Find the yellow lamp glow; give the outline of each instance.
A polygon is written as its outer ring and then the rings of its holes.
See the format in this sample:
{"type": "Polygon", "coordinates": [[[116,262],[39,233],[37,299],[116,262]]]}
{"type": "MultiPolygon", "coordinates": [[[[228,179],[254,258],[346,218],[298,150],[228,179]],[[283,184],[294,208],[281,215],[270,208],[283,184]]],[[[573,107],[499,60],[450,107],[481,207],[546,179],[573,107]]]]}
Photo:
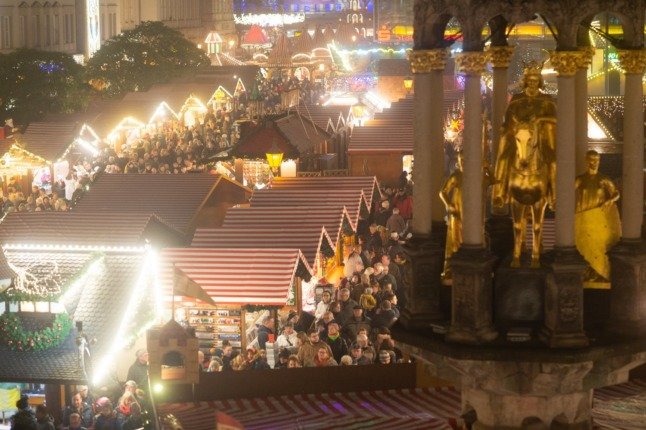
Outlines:
{"type": "Polygon", "coordinates": [[[355,119],[359,121],[361,121],[363,118],[365,114],[365,110],[366,106],[361,102],[358,102],[358,103],[352,106],[352,113],[355,119]]]}
{"type": "Polygon", "coordinates": [[[283,158],[284,153],[280,150],[274,140],[270,149],[266,153],[266,157],[270,168],[275,175],[277,175],[283,158]]]}
{"type": "Polygon", "coordinates": [[[406,91],[408,95],[411,91],[413,86],[413,78],[409,76],[406,76],[403,81],[405,90],[407,90],[406,91]]]}

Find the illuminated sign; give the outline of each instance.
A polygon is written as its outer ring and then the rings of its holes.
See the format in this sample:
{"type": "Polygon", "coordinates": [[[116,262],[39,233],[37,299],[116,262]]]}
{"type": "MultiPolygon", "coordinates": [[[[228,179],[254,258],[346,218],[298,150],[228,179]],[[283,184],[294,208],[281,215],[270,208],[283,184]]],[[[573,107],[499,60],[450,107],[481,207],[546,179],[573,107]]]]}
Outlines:
{"type": "Polygon", "coordinates": [[[276,13],[268,13],[266,14],[248,14],[234,15],[234,20],[236,24],[245,25],[257,25],[263,27],[275,27],[305,22],[305,14],[303,13],[282,14],[276,13]]]}

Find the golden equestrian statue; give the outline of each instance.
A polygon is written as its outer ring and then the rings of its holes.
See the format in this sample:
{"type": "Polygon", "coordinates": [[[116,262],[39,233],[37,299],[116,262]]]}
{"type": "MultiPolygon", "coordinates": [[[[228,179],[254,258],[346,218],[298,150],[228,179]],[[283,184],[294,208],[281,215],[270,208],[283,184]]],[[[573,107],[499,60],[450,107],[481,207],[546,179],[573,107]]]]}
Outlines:
{"type": "Polygon", "coordinates": [[[514,235],[514,249],[511,267],[520,267],[520,257],[525,238],[528,217],[531,216],[533,233],[531,267],[539,267],[544,212],[547,205],[553,206],[555,199],[555,178],[556,174],[555,145],[556,105],[552,96],[539,92],[544,83],[541,74],[542,64],[532,62],[524,68],[523,85],[523,92],[513,96],[505,114],[495,168],[492,201],[494,207],[502,207],[506,204],[510,204],[513,221],[514,235]]]}
{"type": "Polygon", "coordinates": [[[608,287],[610,276],[610,263],[606,252],[619,241],[621,234],[621,226],[619,214],[616,203],[620,196],[619,192],[612,180],[599,172],[600,154],[593,150],[586,152],[587,171],[577,177],[575,182],[576,192],[575,240],[578,250],[590,265],[585,274],[585,280],[587,284],[597,286],[608,287]]]}

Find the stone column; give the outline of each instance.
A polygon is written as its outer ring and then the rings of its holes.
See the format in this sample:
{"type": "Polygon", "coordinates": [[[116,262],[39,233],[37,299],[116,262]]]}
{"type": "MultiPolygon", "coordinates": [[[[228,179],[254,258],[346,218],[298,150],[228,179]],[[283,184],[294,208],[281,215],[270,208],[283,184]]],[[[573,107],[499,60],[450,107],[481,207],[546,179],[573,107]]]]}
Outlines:
{"type": "Polygon", "coordinates": [[[439,191],[442,184],[444,152],[443,113],[443,74],[448,54],[445,49],[412,50],[409,58],[415,81],[414,102],[414,157],[415,167],[413,171],[413,218],[412,222],[413,238],[407,243],[407,250],[411,260],[405,274],[407,281],[406,302],[400,321],[408,328],[429,328],[431,322],[443,318],[440,308],[440,293],[444,251],[443,241],[437,237],[443,226],[444,207],[439,199],[439,191]]]}
{"type": "Polygon", "coordinates": [[[579,59],[578,67],[575,76],[575,90],[576,94],[575,109],[575,131],[576,153],[576,175],[586,172],[586,160],[585,155],[588,149],[588,130],[587,126],[588,110],[587,70],[590,65],[594,51],[594,47],[586,47],[582,49],[582,54],[579,59]]]}
{"type": "Polygon", "coordinates": [[[625,74],[624,117],[623,173],[622,178],[623,187],[622,204],[622,241],[609,252],[611,267],[610,317],[609,330],[619,336],[638,336],[646,334],[646,296],[644,288],[646,284],[646,245],[641,239],[643,192],[643,172],[644,144],[642,98],[643,100],[642,76],[646,67],[646,50],[628,50],[619,52],[620,61],[625,74]]]}
{"type": "Polygon", "coordinates": [[[463,174],[462,187],[463,209],[463,243],[468,246],[483,247],[483,159],[482,136],[482,116],[481,76],[485,69],[487,55],[482,52],[464,52],[456,55],[456,65],[458,72],[465,75],[465,98],[463,142],[463,174]]]}
{"type": "Polygon", "coordinates": [[[462,193],[463,203],[463,246],[450,258],[453,275],[452,312],[451,326],[445,339],[452,342],[476,344],[487,342],[497,338],[497,333],[493,327],[492,310],[492,268],[495,258],[483,246],[483,165],[480,78],[486,63],[486,55],[482,52],[464,52],[456,56],[457,71],[466,75],[465,96],[462,193]]]}
{"type": "Polygon", "coordinates": [[[576,106],[575,75],[584,54],[580,51],[554,51],[551,56],[551,62],[558,74],[558,89],[556,149],[556,238],[555,257],[547,277],[545,295],[544,326],[540,337],[551,347],[580,347],[589,344],[583,330],[583,273],[587,264],[575,248],[574,231],[575,197],[575,112],[576,106]]]}
{"type": "MultiPolygon", "coordinates": [[[[491,121],[492,125],[491,166],[495,167],[500,139],[500,134],[507,106],[508,86],[508,68],[515,49],[511,46],[491,46],[487,52],[489,60],[493,67],[493,97],[491,121]]],[[[485,226],[489,235],[491,251],[499,258],[503,258],[512,252],[514,243],[513,230],[513,225],[507,204],[503,208],[491,207],[492,216],[488,218],[485,226]]]]}
{"type": "Polygon", "coordinates": [[[487,52],[489,60],[493,67],[493,91],[492,116],[492,140],[491,157],[492,165],[494,165],[497,158],[497,154],[500,138],[500,132],[507,106],[508,86],[508,70],[514,51],[513,46],[491,46],[487,52]]]}

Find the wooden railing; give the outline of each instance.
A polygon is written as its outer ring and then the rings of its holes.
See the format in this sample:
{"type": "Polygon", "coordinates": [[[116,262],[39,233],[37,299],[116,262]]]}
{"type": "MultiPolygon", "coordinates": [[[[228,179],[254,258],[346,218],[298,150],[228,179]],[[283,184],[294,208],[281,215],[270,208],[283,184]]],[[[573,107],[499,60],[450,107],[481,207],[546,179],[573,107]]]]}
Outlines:
{"type": "Polygon", "coordinates": [[[317,368],[313,367],[288,369],[229,371],[200,374],[200,382],[193,391],[191,385],[170,385],[155,397],[156,402],[174,402],[191,400],[201,401],[286,395],[385,390],[390,389],[410,389],[416,387],[416,365],[411,363],[387,365],[339,366],[317,368]]]}

